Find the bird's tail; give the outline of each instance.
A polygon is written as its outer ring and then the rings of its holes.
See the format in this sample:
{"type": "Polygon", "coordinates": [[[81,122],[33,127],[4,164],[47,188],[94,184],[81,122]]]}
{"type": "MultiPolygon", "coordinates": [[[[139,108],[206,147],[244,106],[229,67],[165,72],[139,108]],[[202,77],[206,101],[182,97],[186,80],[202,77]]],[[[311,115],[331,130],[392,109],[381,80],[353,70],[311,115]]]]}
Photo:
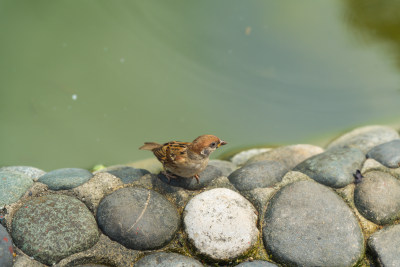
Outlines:
{"type": "Polygon", "coordinates": [[[147,150],[152,151],[157,148],[161,147],[163,145],[153,142],[145,142],[144,145],[139,148],[141,150],[147,150]]]}

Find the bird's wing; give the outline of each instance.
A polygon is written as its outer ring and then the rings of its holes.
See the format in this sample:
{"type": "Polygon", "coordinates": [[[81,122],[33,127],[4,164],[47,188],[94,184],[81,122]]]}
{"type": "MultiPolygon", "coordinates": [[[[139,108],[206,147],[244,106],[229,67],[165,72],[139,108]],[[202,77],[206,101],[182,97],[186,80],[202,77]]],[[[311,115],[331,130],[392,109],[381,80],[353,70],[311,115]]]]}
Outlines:
{"type": "Polygon", "coordinates": [[[172,141],[162,145],[162,146],[158,148],[153,150],[154,155],[164,164],[166,163],[171,164],[177,163],[180,162],[185,161],[187,157],[186,156],[188,145],[191,143],[185,142],[172,141]]]}

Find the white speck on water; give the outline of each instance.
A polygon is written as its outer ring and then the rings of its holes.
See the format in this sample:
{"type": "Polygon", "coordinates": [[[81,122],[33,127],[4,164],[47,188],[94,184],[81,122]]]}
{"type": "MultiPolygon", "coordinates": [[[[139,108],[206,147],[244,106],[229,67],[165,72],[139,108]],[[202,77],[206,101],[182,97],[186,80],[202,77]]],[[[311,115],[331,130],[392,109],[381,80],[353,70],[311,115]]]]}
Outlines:
{"type": "Polygon", "coordinates": [[[77,100],[77,94],[73,94],[72,96],[72,100],[75,100],[73,101],[77,100]]]}
{"type": "Polygon", "coordinates": [[[126,62],[125,61],[125,58],[121,58],[120,61],[122,63],[126,62]]]}

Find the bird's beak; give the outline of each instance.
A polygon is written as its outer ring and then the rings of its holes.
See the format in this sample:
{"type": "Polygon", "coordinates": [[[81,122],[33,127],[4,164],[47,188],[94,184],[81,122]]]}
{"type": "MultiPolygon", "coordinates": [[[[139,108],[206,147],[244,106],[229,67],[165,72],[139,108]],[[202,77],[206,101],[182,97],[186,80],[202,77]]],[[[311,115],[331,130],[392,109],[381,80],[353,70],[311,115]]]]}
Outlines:
{"type": "Polygon", "coordinates": [[[221,145],[225,145],[228,143],[222,140],[221,139],[218,145],[218,147],[223,146],[221,145]]]}

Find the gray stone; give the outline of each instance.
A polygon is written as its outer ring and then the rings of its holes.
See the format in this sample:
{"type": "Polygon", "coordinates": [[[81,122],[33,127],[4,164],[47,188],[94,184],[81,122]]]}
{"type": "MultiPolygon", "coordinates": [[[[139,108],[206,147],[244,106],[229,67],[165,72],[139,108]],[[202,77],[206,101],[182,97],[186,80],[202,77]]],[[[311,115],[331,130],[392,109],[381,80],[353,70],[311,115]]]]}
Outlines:
{"type": "Polygon", "coordinates": [[[5,228],[0,224],[0,266],[5,267],[9,267],[13,266],[13,247],[11,238],[5,228]]]}
{"type": "Polygon", "coordinates": [[[238,153],[234,156],[232,157],[231,162],[237,166],[239,166],[243,165],[251,158],[257,155],[265,152],[271,150],[271,148],[253,148],[255,149],[251,149],[243,151],[238,153]]]}
{"type": "Polygon", "coordinates": [[[373,148],[368,152],[367,157],[370,158],[374,159],[379,162],[385,166],[389,168],[399,168],[400,166],[400,139],[396,139],[396,140],[391,141],[377,146],[373,148]]]}
{"type": "Polygon", "coordinates": [[[280,162],[282,164],[289,170],[293,169],[297,165],[308,158],[317,154],[324,152],[322,148],[317,146],[305,144],[299,144],[297,145],[293,145],[280,147],[276,148],[255,156],[249,159],[246,164],[267,160],[280,162]]]}
{"type": "Polygon", "coordinates": [[[33,183],[32,179],[25,174],[24,173],[4,170],[0,172],[0,208],[6,205],[12,204],[20,199],[33,183]]]}
{"type": "Polygon", "coordinates": [[[275,264],[267,261],[255,260],[253,261],[249,261],[241,263],[235,266],[240,267],[277,267],[279,266],[275,264]]]}
{"type": "Polygon", "coordinates": [[[369,238],[368,243],[369,246],[377,258],[381,266],[391,266],[395,267],[400,266],[400,225],[390,226],[391,227],[384,228],[375,233],[369,238]]]}
{"type": "Polygon", "coordinates": [[[214,166],[208,165],[204,171],[199,174],[200,178],[199,179],[199,184],[195,178],[187,178],[181,177],[171,178],[169,181],[168,178],[162,173],[158,173],[158,178],[166,184],[165,186],[181,187],[182,188],[190,190],[197,190],[201,189],[205,187],[213,180],[221,176],[222,176],[222,171],[214,166]]]}
{"type": "Polygon", "coordinates": [[[172,240],[179,226],[179,217],[176,208],[162,195],[154,191],[138,187],[125,188],[120,189],[107,196],[101,201],[97,211],[97,218],[99,226],[105,234],[109,236],[111,239],[116,241],[131,249],[141,250],[156,249],[162,247],[172,240]]]}
{"type": "Polygon", "coordinates": [[[197,267],[195,266],[201,267],[203,266],[199,261],[183,255],[175,253],[171,253],[160,252],[152,254],[146,256],[140,260],[135,264],[135,267],[197,267]]]}
{"type": "Polygon", "coordinates": [[[362,165],[365,160],[365,156],[359,149],[353,148],[341,148],[337,149],[333,149],[314,156],[304,161],[294,168],[295,171],[301,172],[318,182],[331,187],[340,188],[352,183],[354,180],[353,174],[359,169],[361,169],[362,165]]]}
{"type": "Polygon", "coordinates": [[[395,139],[399,139],[399,133],[392,128],[385,126],[374,125],[372,126],[368,126],[357,128],[341,136],[335,140],[330,143],[327,148],[329,149],[345,147],[354,147],[360,149],[365,154],[372,148],[383,143],[391,141],[395,139]]]}
{"type": "Polygon", "coordinates": [[[263,236],[264,244],[274,260],[286,266],[353,266],[364,253],[364,238],[357,220],[352,211],[340,197],[330,189],[313,181],[301,181],[287,185],[277,192],[270,201],[265,215],[263,227],[263,236]]]}
{"type": "Polygon", "coordinates": [[[281,163],[273,161],[262,161],[246,165],[235,171],[228,177],[230,181],[237,189],[241,191],[246,190],[251,190],[256,188],[272,186],[278,182],[280,182],[287,171],[286,167],[281,164],[281,163]]]}
{"type": "Polygon", "coordinates": [[[214,159],[216,160],[211,160],[209,161],[209,165],[213,166],[220,170],[222,173],[222,175],[227,177],[230,174],[237,168],[236,165],[229,161],[222,160],[218,160],[214,159]]]}
{"type": "Polygon", "coordinates": [[[389,174],[375,171],[372,171],[365,174],[362,182],[357,184],[354,193],[354,203],[361,215],[362,215],[367,219],[378,224],[388,224],[395,220],[400,218],[400,181],[389,174]]]}
{"type": "Polygon", "coordinates": [[[50,265],[57,262],[66,257],[75,253],[88,249],[96,243],[99,237],[99,234],[96,222],[93,216],[84,204],[75,198],[63,195],[45,195],[47,196],[37,197],[25,203],[15,214],[12,223],[12,236],[15,243],[18,247],[28,255],[33,257],[43,263],[50,265]]]}
{"type": "Polygon", "coordinates": [[[122,166],[122,167],[115,169],[107,171],[109,173],[119,178],[124,184],[128,184],[134,182],[138,180],[143,176],[147,174],[150,174],[150,172],[144,169],[139,169],[131,167],[126,166],[122,166]]]}
{"type": "Polygon", "coordinates": [[[42,176],[37,181],[48,185],[49,189],[54,190],[66,190],[74,188],[88,181],[93,175],[92,173],[86,170],[77,168],[62,168],[64,169],[59,169],[51,171],[42,176]]]}
{"type": "Polygon", "coordinates": [[[8,166],[0,168],[0,171],[7,170],[7,171],[11,171],[22,172],[33,180],[35,181],[40,177],[46,173],[46,172],[40,169],[34,167],[28,166],[8,166]]]}
{"type": "Polygon", "coordinates": [[[223,188],[218,188],[203,192],[191,199],[185,208],[183,215],[184,227],[189,239],[196,249],[202,254],[214,260],[233,260],[252,248],[257,240],[259,232],[256,225],[257,219],[256,211],[249,201],[239,194],[231,190],[223,188]]]}

